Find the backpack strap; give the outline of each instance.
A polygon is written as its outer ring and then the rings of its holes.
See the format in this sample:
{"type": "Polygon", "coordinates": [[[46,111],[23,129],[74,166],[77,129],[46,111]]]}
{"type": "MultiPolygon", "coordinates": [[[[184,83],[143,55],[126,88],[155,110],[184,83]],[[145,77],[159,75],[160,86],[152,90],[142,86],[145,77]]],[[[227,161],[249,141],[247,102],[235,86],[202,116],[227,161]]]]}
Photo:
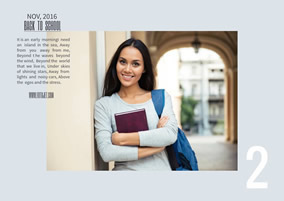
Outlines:
{"type": "Polygon", "coordinates": [[[164,89],[155,89],[157,90],[153,90],[151,91],[152,99],[153,103],[158,116],[160,118],[163,111],[164,106],[165,104],[165,100],[164,89]]]}
{"type": "MultiPolygon", "coordinates": [[[[165,90],[163,89],[157,89],[151,91],[152,96],[152,100],[157,114],[159,118],[160,118],[164,108],[165,102],[165,90]]],[[[170,145],[166,147],[166,149],[168,156],[169,162],[172,170],[176,170],[179,166],[176,158],[176,154],[173,145],[170,145]]]]}

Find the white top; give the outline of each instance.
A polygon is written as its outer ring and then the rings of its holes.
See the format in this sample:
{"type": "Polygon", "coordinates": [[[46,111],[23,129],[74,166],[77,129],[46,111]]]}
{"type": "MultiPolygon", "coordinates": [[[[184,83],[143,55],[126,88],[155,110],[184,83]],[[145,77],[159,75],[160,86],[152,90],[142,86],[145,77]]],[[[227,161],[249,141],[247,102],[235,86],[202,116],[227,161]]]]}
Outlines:
{"type": "Polygon", "coordinates": [[[159,120],[153,104],[152,99],[151,99],[146,102],[138,104],[129,104],[122,100],[116,92],[111,96],[105,96],[96,101],[95,108],[95,126],[96,132],[95,137],[97,144],[98,150],[102,158],[105,162],[116,161],[114,170],[171,170],[170,165],[168,161],[167,154],[165,150],[157,154],[147,157],[138,160],[138,150],[137,146],[124,146],[112,145],[111,136],[117,130],[115,121],[114,114],[139,109],[145,108],[149,130],[139,132],[140,146],[157,147],[166,146],[172,144],[176,141],[178,128],[177,122],[172,107],[172,103],[170,95],[165,91],[165,104],[162,116],[169,116],[169,119],[166,125],[162,128],[156,128],[159,120]]]}

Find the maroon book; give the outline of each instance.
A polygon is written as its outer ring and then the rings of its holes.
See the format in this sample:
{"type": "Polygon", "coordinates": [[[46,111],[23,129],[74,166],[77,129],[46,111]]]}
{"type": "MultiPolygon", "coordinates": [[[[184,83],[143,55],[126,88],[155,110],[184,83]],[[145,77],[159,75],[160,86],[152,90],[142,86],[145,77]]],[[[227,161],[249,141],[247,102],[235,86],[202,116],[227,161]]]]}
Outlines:
{"type": "Polygon", "coordinates": [[[148,126],[145,109],[144,108],[142,109],[125,112],[115,114],[115,119],[118,133],[128,133],[141,131],[148,130],[148,126]]]}

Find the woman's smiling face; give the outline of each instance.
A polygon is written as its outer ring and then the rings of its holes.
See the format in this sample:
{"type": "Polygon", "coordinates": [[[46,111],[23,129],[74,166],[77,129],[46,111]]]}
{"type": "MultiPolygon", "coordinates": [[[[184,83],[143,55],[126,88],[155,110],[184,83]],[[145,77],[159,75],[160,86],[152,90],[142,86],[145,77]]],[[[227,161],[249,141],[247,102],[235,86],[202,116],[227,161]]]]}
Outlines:
{"type": "Polygon", "coordinates": [[[122,86],[125,87],[129,87],[133,86],[138,85],[138,81],[139,81],[144,71],[144,64],[143,57],[139,50],[137,48],[130,46],[124,48],[121,52],[117,62],[116,69],[118,78],[120,81],[122,86]]]}

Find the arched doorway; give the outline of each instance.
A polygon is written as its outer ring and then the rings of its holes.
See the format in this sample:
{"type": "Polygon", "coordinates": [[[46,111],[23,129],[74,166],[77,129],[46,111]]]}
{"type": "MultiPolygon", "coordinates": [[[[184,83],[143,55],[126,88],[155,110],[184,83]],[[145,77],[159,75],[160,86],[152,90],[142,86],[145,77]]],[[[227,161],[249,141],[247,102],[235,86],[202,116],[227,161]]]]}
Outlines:
{"type": "Polygon", "coordinates": [[[191,42],[195,39],[195,35],[197,32],[198,37],[201,42],[201,47],[209,49],[215,52],[220,56],[223,61],[225,65],[224,71],[226,87],[225,105],[225,128],[226,140],[236,144],[237,140],[237,68],[237,31],[201,31],[195,32],[185,31],[180,32],[178,31],[174,32],[156,31],[150,32],[131,32],[132,37],[138,38],[144,41],[149,48],[152,58],[154,66],[157,66],[158,61],[164,54],[170,50],[185,47],[191,47],[191,42]]]}
{"type": "Polygon", "coordinates": [[[194,49],[190,47],[169,50],[160,59],[157,64],[157,87],[166,89],[172,95],[173,106],[178,122],[183,129],[192,135],[224,135],[224,98],[225,94],[224,69],[225,65],[219,55],[213,51],[204,48],[200,48],[199,53],[195,53],[194,49]]]}

